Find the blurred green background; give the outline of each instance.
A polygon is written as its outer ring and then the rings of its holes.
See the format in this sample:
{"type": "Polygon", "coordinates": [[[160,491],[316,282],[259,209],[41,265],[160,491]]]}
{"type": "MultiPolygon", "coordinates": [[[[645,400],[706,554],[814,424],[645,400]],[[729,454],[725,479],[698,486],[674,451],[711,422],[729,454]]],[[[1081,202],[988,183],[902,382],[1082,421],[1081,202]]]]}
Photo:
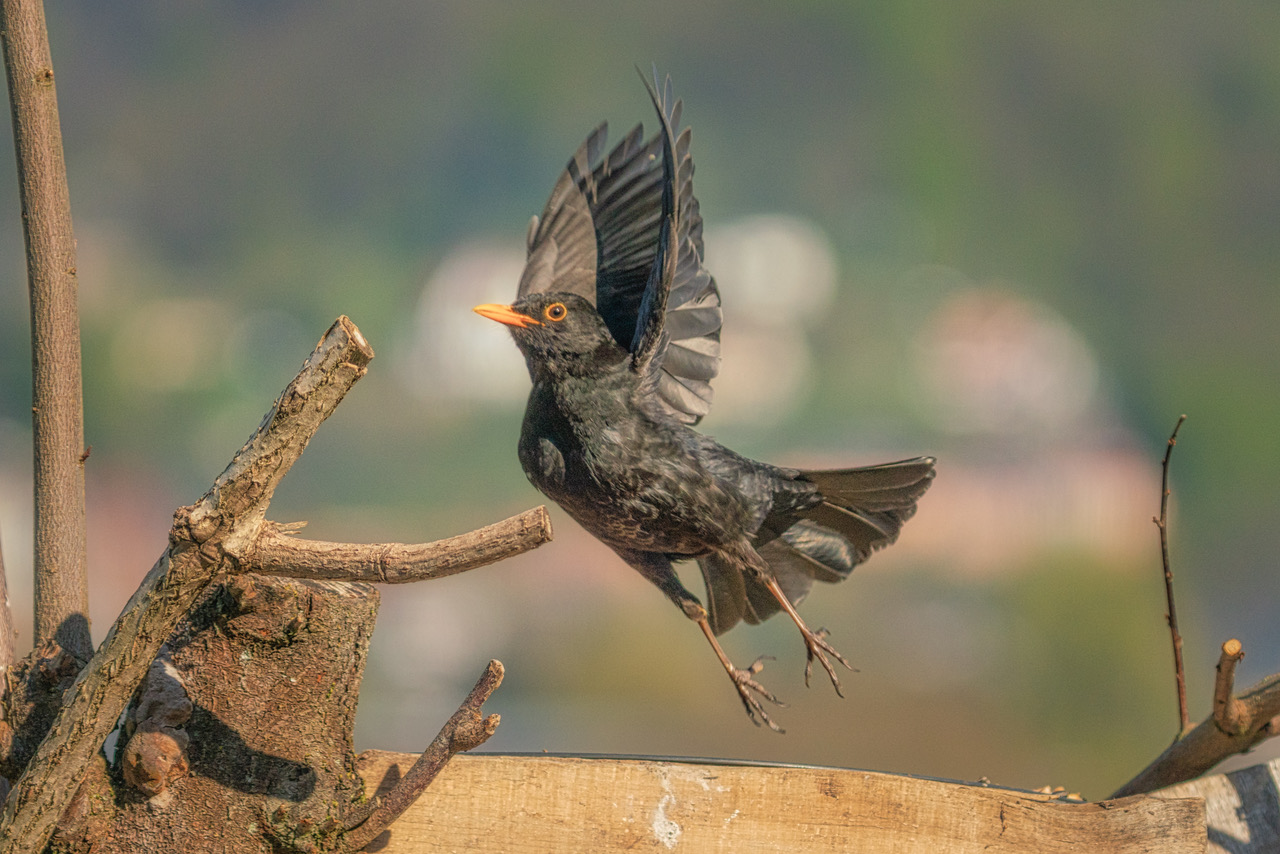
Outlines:
{"type": "MultiPolygon", "coordinates": [[[[525,228],[578,143],[603,118],[617,135],[651,115],[633,66],[669,71],[686,103],[711,268],[726,302],[725,367],[705,430],[745,454],[785,464],[859,464],[934,452],[939,480],[896,546],[801,608],[857,666],[840,701],[820,679],[806,691],[800,638],[781,620],[726,636],[739,663],[775,653],[762,678],[785,699],[782,738],[751,726],[700,634],[655,590],[553,508],[558,539],[529,556],[431,584],[387,589],[361,705],[356,746],[421,750],[491,656],[505,662],[510,677],[491,705],[504,723],[485,749],[737,757],[848,766],[1106,795],[1166,746],[1177,723],[1155,527],[1160,455],[1178,413],[1190,414],[1174,459],[1173,549],[1194,719],[1206,715],[1218,644],[1237,635],[1248,649],[1241,685],[1280,668],[1277,598],[1280,263],[1280,8],[1264,4],[704,3],[295,2],[205,4],[127,1],[47,6],[68,162],[82,286],[93,621],[100,638],[162,547],[173,509],[203,493],[337,314],[352,316],[380,356],[284,483],[270,514],[324,539],[422,541],[469,530],[540,502],[514,457],[527,380],[515,346],[467,308],[513,297],[525,228]]],[[[18,616],[29,621],[30,457],[28,322],[14,169],[0,168],[0,272],[0,521],[18,616]]]]}

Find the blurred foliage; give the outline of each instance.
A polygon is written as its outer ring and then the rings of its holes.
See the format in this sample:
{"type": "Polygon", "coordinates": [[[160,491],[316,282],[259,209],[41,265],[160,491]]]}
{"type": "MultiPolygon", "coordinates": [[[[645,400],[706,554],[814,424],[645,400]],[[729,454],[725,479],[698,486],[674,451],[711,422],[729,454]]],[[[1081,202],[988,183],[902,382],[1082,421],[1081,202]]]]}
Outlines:
{"type": "MultiPolygon", "coordinates": [[[[96,467],[146,476],[177,505],[202,492],[333,317],[351,314],[382,357],[282,487],[273,516],[312,519],[315,536],[415,540],[457,532],[537,500],[513,458],[520,406],[432,405],[409,396],[394,377],[423,281],[455,244],[479,236],[516,242],[584,132],[608,116],[616,134],[649,115],[632,65],[670,70],[694,128],[699,197],[709,226],[749,213],[782,211],[810,218],[833,240],[841,261],[841,294],[812,332],[819,380],[806,405],[768,429],[708,420],[709,430],[747,454],[794,459],[813,452],[936,449],[943,459],[975,450],[923,420],[900,376],[927,309],[912,276],[924,264],[1036,298],[1066,317],[1097,351],[1112,416],[1155,465],[1177,413],[1191,414],[1175,459],[1175,559],[1191,634],[1206,640],[1187,654],[1193,686],[1207,680],[1216,641],[1238,633],[1253,652],[1241,680],[1276,669],[1280,476],[1277,229],[1280,225],[1280,9],[1268,5],[911,3],[768,3],[757,0],[637,4],[458,2],[203,4],[130,1],[48,6],[81,261],[88,435],[96,467]],[[194,354],[214,354],[185,385],[156,383],[162,317],[194,354]]],[[[1172,729],[1154,533],[1151,564],[1139,573],[1062,556],[984,582],[950,578],[943,566],[915,566],[817,595],[807,605],[869,662],[843,707],[787,682],[789,741],[763,742],[745,725],[695,631],[641,582],[572,606],[552,596],[512,621],[529,633],[507,642],[513,694],[527,699],[535,724],[503,720],[509,748],[666,750],[866,765],[925,773],[1106,788],[1160,750],[1172,729]],[[899,638],[881,615],[946,602],[1000,663],[940,692],[883,681],[944,655],[953,644],[936,638],[913,660],[892,653],[899,638]],[[898,739],[875,734],[906,709],[932,708],[898,739]],[[843,735],[833,747],[820,718],[834,713],[843,735]]],[[[20,225],[14,203],[0,236],[0,414],[7,470],[20,469],[29,397],[20,225]]],[[[741,640],[740,656],[794,644],[786,626],[767,626],[741,640]]],[[[374,668],[375,697],[407,690],[374,668]]],[[[0,198],[16,199],[13,171],[0,169],[0,198]]]]}

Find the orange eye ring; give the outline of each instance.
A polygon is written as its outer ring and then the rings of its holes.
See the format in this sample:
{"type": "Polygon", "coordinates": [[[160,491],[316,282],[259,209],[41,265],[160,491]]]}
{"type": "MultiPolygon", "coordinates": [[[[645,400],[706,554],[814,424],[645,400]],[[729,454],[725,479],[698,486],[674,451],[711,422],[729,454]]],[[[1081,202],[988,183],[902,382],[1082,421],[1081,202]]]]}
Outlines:
{"type": "Polygon", "coordinates": [[[567,315],[567,308],[563,303],[557,302],[548,305],[544,311],[544,316],[549,320],[555,322],[562,321],[567,315]]]}

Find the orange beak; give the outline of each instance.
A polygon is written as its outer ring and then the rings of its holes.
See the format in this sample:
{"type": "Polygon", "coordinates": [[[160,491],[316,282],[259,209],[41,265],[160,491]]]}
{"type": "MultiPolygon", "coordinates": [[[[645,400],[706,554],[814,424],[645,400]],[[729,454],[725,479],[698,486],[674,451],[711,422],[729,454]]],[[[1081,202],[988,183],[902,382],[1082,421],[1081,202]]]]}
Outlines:
{"type": "Polygon", "coordinates": [[[527,315],[517,312],[510,306],[498,304],[483,304],[474,307],[473,311],[480,315],[504,324],[521,328],[525,328],[531,325],[542,325],[541,322],[527,315]]]}

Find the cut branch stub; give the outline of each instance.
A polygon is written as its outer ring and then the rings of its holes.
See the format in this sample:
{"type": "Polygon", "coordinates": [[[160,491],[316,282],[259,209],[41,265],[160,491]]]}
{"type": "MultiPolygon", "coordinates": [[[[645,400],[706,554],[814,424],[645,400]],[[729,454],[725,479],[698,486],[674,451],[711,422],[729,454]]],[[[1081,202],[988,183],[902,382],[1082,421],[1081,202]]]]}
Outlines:
{"type": "Polygon", "coordinates": [[[394,788],[369,802],[364,810],[348,818],[349,829],[339,850],[340,854],[353,854],[365,848],[386,830],[388,826],[413,804],[454,755],[478,747],[494,734],[500,721],[500,715],[481,716],[481,707],[500,685],[504,675],[503,665],[498,660],[492,660],[460,707],[442,728],[427,750],[422,753],[394,788]]]}
{"type": "MultiPolygon", "coordinates": [[[[451,575],[528,550],[550,539],[551,531],[545,508],[540,507],[477,531],[427,545],[358,545],[301,541],[287,536],[291,527],[267,524],[264,517],[274,490],[322,423],[364,372],[374,353],[354,325],[343,316],[332,326],[249,440],[198,503],[176,510],[168,546],[118,619],[95,656],[65,695],[65,704],[7,801],[0,819],[0,854],[39,854],[88,773],[98,768],[93,759],[164,643],[215,577],[229,575],[249,584],[243,574],[254,570],[306,578],[402,582],[451,575]]],[[[478,729],[453,719],[445,731],[472,735],[452,737],[444,749],[448,756],[492,732],[497,716],[490,716],[478,729]]],[[[468,701],[477,707],[498,683],[482,680],[468,701]]],[[[322,835],[340,832],[340,826],[327,819],[322,835]]],[[[97,773],[97,788],[107,787],[105,773],[97,773]]],[[[439,753],[435,742],[423,759],[439,753]]],[[[301,825],[289,833],[312,833],[301,825]]],[[[374,827],[366,822],[356,832],[374,827]]],[[[301,824],[315,821],[301,816],[301,824]]]]}
{"type": "Polygon", "coordinates": [[[237,570],[233,555],[246,553],[259,530],[276,486],[303,451],[316,429],[336,408],[352,385],[364,374],[374,352],[350,319],[339,317],[256,430],[199,503],[176,512],[169,545],[127,605],[91,661],[68,692],[63,709],[5,803],[0,820],[0,854],[39,854],[74,793],[93,755],[99,750],[166,639],[217,572],[237,570]]]}
{"type": "Polygon", "coordinates": [[[1215,682],[1214,699],[1214,721],[1225,734],[1237,736],[1245,733],[1249,727],[1248,710],[1240,699],[1233,696],[1234,688],[1234,677],[1236,666],[1244,657],[1243,646],[1239,640],[1232,638],[1225,642],[1222,646],[1215,682]]]}
{"type": "Polygon", "coordinates": [[[1113,794],[1113,798],[1149,792],[1199,777],[1230,756],[1250,750],[1259,743],[1280,733],[1273,723],[1280,713],[1280,674],[1268,676],[1240,695],[1231,695],[1235,664],[1243,657],[1243,646],[1234,640],[1224,643],[1215,683],[1214,712],[1171,745],[1145,769],[1113,794]]]}
{"type": "Polygon", "coordinates": [[[543,505],[518,515],[467,533],[426,544],[349,544],[300,539],[291,536],[289,527],[267,522],[243,564],[252,571],[264,575],[386,583],[407,583],[452,575],[508,558],[550,541],[552,534],[550,517],[543,505]]]}
{"type": "Polygon", "coordinates": [[[247,552],[259,530],[276,487],[299,457],[322,422],[329,417],[354,383],[364,375],[375,353],[354,324],[343,315],[326,333],[293,381],[284,390],[258,428],[203,497],[191,508],[187,522],[193,540],[204,545],[220,528],[223,532],[222,547],[237,557],[247,552]]]}

